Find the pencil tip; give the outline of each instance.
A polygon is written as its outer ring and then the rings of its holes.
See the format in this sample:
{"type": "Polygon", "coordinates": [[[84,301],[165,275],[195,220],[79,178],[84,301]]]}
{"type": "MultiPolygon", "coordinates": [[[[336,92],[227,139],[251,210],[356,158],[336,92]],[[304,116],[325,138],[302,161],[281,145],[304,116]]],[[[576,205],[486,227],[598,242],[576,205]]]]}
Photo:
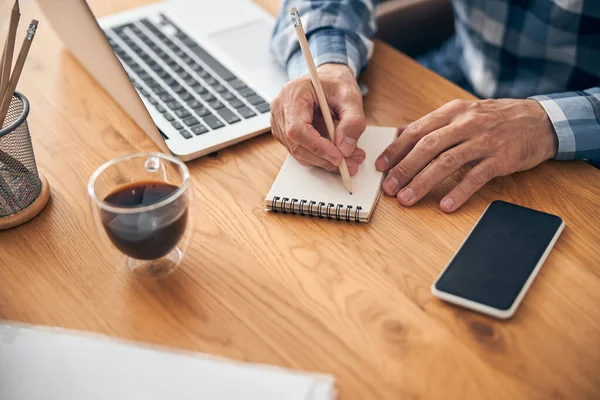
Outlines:
{"type": "Polygon", "coordinates": [[[20,12],[20,8],[18,0],[15,0],[15,2],[13,8],[14,11],[20,12]]]}

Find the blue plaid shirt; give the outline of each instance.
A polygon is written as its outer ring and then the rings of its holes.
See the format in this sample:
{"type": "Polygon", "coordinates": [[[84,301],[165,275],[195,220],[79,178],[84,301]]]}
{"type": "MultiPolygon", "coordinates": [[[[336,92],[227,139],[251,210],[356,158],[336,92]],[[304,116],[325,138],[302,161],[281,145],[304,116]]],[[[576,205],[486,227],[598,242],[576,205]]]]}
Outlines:
{"type": "MultiPolygon", "coordinates": [[[[600,168],[600,0],[452,0],[455,18],[456,34],[439,49],[424,56],[418,61],[483,98],[531,98],[537,100],[546,111],[557,133],[559,146],[556,160],[584,159],[600,168]]],[[[272,51],[281,64],[286,67],[290,78],[305,75],[307,71],[289,15],[289,10],[293,5],[298,8],[316,65],[333,62],[347,64],[357,77],[366,66],[373,50],[372,38],[376,29],[373,11],[379,0],[284,0],[272,40],[272,51]]]]}

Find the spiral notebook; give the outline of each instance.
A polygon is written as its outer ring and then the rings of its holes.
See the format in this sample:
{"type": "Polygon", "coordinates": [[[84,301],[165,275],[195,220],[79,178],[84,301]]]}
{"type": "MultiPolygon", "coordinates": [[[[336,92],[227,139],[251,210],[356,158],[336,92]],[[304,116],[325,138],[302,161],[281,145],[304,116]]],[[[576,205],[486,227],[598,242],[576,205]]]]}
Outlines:
{"type": "Polygon", "coordinates": [[[381,192],[381,186],[384,174],[376,170],[374,163],[383,150],[396,139],[397,129],[392,127],[380,127],[368,126],[359,140],[358,146],[366,151],[366,160],[360,165],[358,173],[352,177],[353,194],[348,193],[345,189],[339,173],[332,173],[316,167],[307,167],[302,165],[289,154],[286,159],[265,200],[266,210],[304,216],[313,216],[324,218],[358,222],[369,222],[381,192]]]}

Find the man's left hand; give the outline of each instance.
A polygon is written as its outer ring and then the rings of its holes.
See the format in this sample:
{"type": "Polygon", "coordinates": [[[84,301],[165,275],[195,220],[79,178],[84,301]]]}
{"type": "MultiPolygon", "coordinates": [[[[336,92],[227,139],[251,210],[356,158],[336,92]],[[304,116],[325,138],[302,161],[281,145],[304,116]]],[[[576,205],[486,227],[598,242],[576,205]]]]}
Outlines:
{"type": "Polygon", "coordinates": [[[465,165],[473,166],[459,183],[440,201],[440,209],[445,212],[453,212],[466,202],[474,193],[493,178],[532,168],[556,155],[558,144],[556,133],[544,109],[534,100],[499,99],[474,101],[454,100],[402,129],[399,136],[377,159],[376,168],[381,171],[390,171],[383,185],[384,193],[396,197],[402,206],[411,206],[421,199],[437,185],[465,165]]]}

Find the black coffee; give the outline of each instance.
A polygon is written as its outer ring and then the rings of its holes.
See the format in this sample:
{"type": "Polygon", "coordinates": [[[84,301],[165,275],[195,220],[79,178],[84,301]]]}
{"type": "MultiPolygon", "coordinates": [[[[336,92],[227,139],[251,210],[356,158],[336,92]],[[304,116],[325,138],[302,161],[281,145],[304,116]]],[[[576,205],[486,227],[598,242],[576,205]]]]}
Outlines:
{"type": "Polygon", "coordinates": [[[102,222],[110,240],[120,251],[135,259],[150,260],[159,258],[167,254],[176,246],[184,232],[187,224],[187,204],[183,194],[168,204],[151,211],[141,212],[135,212],[136,208],[155,204],[172,195],[179,188],[165,182],[159,181],[141,181],[121,186],[105,197],[105,202],[120,207],[132,210],[132,214],[118,213],[102,210],[102,222]]]}

